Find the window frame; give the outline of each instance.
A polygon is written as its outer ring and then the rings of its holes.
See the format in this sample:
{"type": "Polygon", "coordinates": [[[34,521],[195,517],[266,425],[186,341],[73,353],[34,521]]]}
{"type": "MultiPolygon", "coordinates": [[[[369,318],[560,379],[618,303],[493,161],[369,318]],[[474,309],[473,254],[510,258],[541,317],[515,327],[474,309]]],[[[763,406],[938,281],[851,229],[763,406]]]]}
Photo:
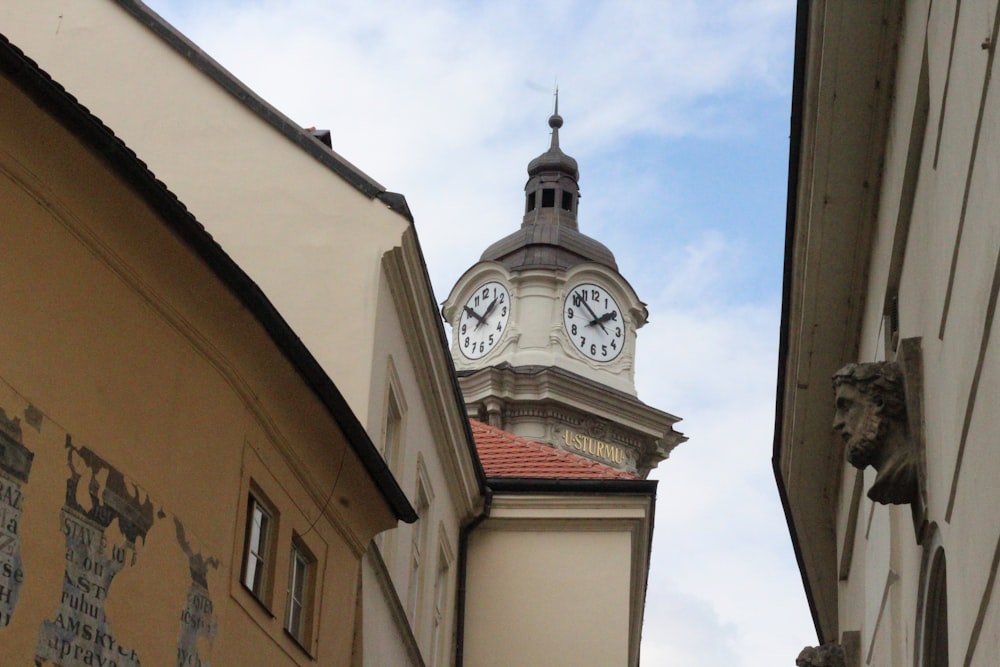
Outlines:
{"type": "Polygon", "coordinates": [[[293,534],[289,552],[288,588],[285,608],[284,631],[308,653],[312,644],[317,559],[298,534],[293,534]],[[297,627],[293,627],[293,612],[298,604],[297,627]],[[301,564],[301,576],[297,576],[299,573],[297,565],[301,564]],[[296,592],[296,583],[301,584],[300,589],[296,592]]]}
{"type": "Polygon", "coordinates": [[[556,208],[556,188],[542,188],[541,207],[543,208],[556,208]]]}
{"type": "Polygon", "coordinates": [[[277,457],[266,466],[253,442],[247,440],[244,444],[239,494],[233,498],[233,506],[237,510],[234,518],[231,561],[234,565],[228,578],[230,597],[257,627],[298,665],[308,665],[320,660],[320,627],[327,608],[327,595],[332,581],[337,588],[345,583],[338,575],[332,579],[328,570],[331,554],[327,528],[336,530],[336,521],[327,521],[322,514],[323,510],[305,490],[294,485],[282,486],[279,477],[288,478],[292,471],[277,457]],[[259,598],[244,584],[245,572],[242,566],[247,547],[246,529],[252,518],[251,497],[270,513],[272,521],[268,546],[268,562],[272,567],[264,595],[259,598]],[[302,618],[300,640],[286,630],[286,601],[291,545],[294,540],[303,554],[314,561],[307,587],[309,593],[305,600],[309,606],[309,614],[302,618]]]}
{"type": "Polygon", "coordinates": [[[275,560],[275,545],[279,529],[279,514],[272,503],[268,501],[259,489],[253,486],[247,495],[246,513],[244,539],[242,549],[242,560],[240,583],[247,592],[270,612],[274,580],[275,560]],[[256,544],[251,543],[257,509],[267,521],[262,526],[261,535],[256,544]],[[255,561],[254,573],[250,574],[251,558],[255,561]]]}
{"type": "Polygon", "coordinates": [[[454,551],[451,546],[444,523],[439,521],[438,532],[438,552],[434,588],[433,608],[431,620],[431,635],[430,666],[436,667],[449,664],[451,657],[449,653],[450,645],[447,639],[446,631],[449,627],[451,622],[451,615],[450,603],[453,598],[452,583],[452,567],[454,560],[454,551]]]}
{"type": "Polygon", "coordinates": [[[415,632],[426,622],[424,610],[424,592],[430,558],[429,552],[429,543],[432,526],[434,493],[422,454],[417,455],[416,486],[413,505],[419,517],[410,527],[410,546],[408,566],[408,579],[405,611],[415,632]]]}

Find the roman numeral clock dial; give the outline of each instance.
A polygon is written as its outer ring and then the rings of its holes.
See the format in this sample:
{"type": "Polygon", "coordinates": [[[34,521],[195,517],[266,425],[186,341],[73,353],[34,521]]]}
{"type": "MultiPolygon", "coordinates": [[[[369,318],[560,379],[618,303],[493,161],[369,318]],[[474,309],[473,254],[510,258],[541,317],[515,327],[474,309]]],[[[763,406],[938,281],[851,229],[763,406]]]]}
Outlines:
{"type": "Polygon", "coordinates": [[[564,302],[563,313],[565,331],[574,348],[589,359],[599,362],[609,362],[618,357],[624,346],[625,322],[620,307],[608,291],[598,285],[587,283],[577,285],[570,290],[564,302]]]}
{"type": "Polygon", "coordinates": [[[480,359],[496,347],[506,329],[510,314],[510,294],[504,285],[494,280],[483,284],[475,290],[465,304],[455,333],[457,337],[458,346],[464,356],[471,360],[480,359]]]}

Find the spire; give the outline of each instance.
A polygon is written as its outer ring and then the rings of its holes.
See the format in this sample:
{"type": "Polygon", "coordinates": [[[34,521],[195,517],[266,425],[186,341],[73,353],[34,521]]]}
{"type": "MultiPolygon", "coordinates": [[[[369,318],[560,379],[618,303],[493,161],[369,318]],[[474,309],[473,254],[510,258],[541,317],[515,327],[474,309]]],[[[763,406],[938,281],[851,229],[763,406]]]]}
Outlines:
{"type": "Polygon", "coordinates": [[[529,177],[533,178],[545,172],[552,175],[562,174],[574,180],[574,186],[579,177],[578,166],[575,159],[565,154],[561,149],[559,143],[559,129],[563,126],[564,122],[558,111],[558,86],[555,91],[554,113],[549,117],[548,123],[551,129],[551,140],[549,149],[529,163],[528,168],[529,177]]]}
{"type": "Polygon", "coordinates": [[[617,265],[611,251],[601,243],[579,232],[577,217],[580,196],[578,183],[579,175],[577,161],[563,152],[559,145],[559,130],[564,124],[558,108],[558,87],[556,87],[553,112],[548,121],[552,133],[549,149],[531,161],[528,166],[528,180],[525,186],[525,207],[520,230],[489,246],[481,257],[482,261],[499,261],[513,271],[531,268],[564,269],[586,261],[596,262],[617,270],[617,265]]]}
{"type": "Polygon", "coordinates": [[[563,124],[563,120],[558,111],[558,99],[559,93],[558,86],[556,86],[555,91],[554,113],[549,119],[549,125],[552,129],[551,137],[550,150],[559,148],[559,129],[563,124]]]}

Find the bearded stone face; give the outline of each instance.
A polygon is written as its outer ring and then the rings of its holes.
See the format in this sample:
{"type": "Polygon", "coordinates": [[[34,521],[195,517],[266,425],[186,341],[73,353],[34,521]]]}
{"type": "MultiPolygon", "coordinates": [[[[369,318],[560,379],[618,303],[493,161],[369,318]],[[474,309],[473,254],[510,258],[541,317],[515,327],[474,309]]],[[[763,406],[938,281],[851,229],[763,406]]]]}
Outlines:
{"type": "Polygon", "coordinates": [[[817,647],[807,647],[802,650],[797,658],[795,663],[797,667],[844,667],[845,663],[844,649],[839,645],[830,643],[817,647]]]}
{"type": "Polygon", "coordinates": [[[869,362],[860,364],[850,363],[834,373],[832,380],[835,396],[835,414],[832,427],[843,440],[847,460],[853,467],[863,470],[870,466],[877,472],[866,495],[874,501],[885,505],[914,503],[920,500],[921,464],[918,442],[909,433],[905,387],[905,380],[900,365],[895,362],[869,362]]]}
{"type": "Polygon", "coordinates": [[[845,443],[848,461],[856,468],[863,469],[870,465],[875,466],[880,458],[879,453],[883,433],[882,420],[878,413],[877,406],[854,386],[850,384],[842,383],[837,386],[835,391],[836,409],[833,425],[834,430],[840,434],[845,443]]]}

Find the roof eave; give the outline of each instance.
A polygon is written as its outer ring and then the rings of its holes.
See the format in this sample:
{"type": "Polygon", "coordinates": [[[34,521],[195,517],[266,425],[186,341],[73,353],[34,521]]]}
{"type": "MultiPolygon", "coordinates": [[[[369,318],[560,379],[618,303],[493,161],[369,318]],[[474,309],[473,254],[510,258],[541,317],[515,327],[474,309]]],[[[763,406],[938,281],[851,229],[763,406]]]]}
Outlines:
{"type": "Polygon", "coordinates": [[[857,356],[861,318],[866,297],[871,235],[877,211],[881,181],[882,156],[891,105],[891,92],[902,7],[889,0],[863,3],[799,0],[796,30],[784,275],[772,465],[817,634],[822,643],[838,639],[836,511],[843,457],[831,436],[832,396],[829,377],[842,363],[857,356]]]}
{"type": "Polygon", "coordinates": [[[66,129],[103,158],[111,168],[145,200],[254,316],[321,402],[338,425],[352,449],[356,453],[397,519],[410,523],[417,519],[416,513],[361,424],[336,386],[277,310],[253,281],[205,230],[184,205],[102,121],[92,114],[5,37],[0,34],[0,70],[5,72],[41,107],[53,115],[66,129]]]}
{"type": "Polygon", "coordinates": [[[140,0],[116,0],[121,7],[168,45],[242,104],[269,124],[283,136],[370,199],[379,199],[391,210],[413,223],[413,218],[403,195],[389,192],[378,182],[289,118],[266,101],[153,10],[140,0]]]}

